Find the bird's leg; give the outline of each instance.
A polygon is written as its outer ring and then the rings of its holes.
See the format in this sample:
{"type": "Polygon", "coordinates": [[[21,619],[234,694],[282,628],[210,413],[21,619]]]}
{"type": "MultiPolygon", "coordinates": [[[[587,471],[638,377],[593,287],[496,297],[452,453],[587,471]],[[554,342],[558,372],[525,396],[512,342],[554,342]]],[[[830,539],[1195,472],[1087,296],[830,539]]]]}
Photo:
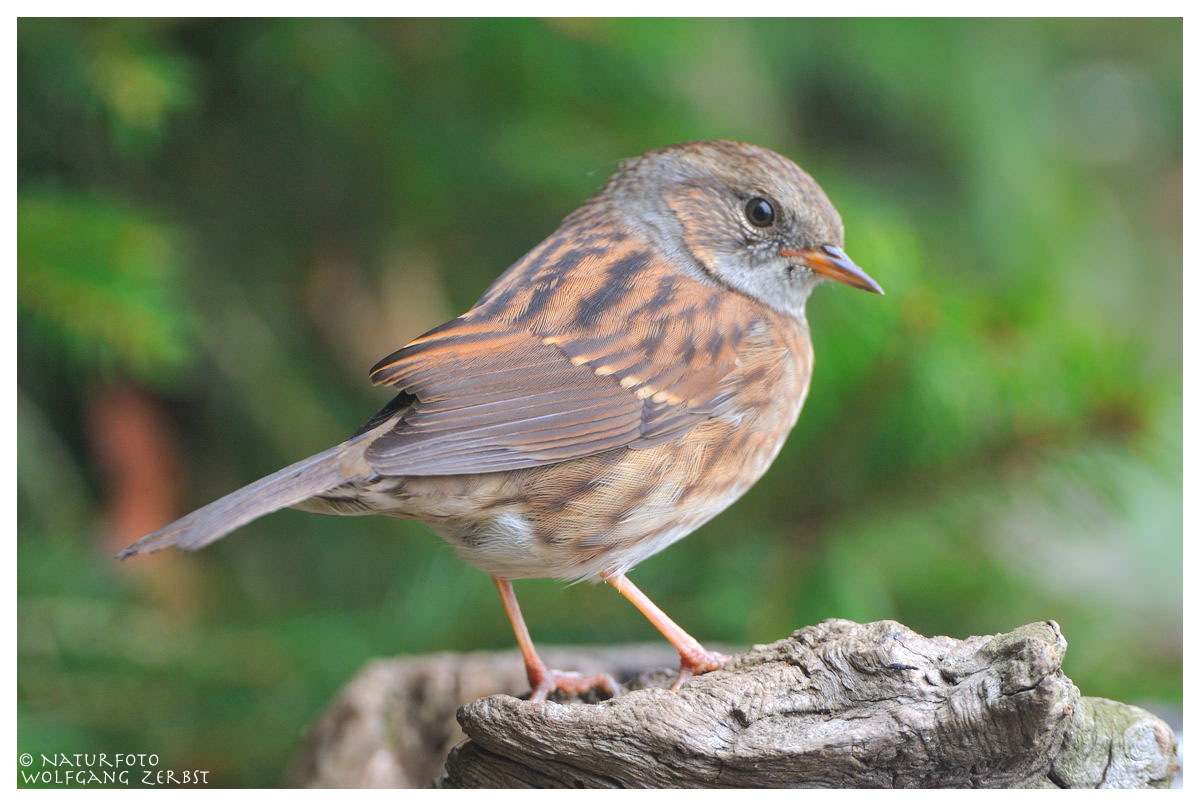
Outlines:
{"type": "Polygon", "coordinates": [[[605,580],[636,606],[679,652],[681,661],[679,673],[671,689],[676,690],[694,675],[720,669],[730,657],[723,654],[707,650],[694,638],[673,621],[623,574],[604,575],[605,580]]]}
{"type": "Polygon", "coordinates": [[[557,690],[572,693],[580,693],[595,689],[605,690],[611,697],[621,689],[609,674],[585,676],[575,672],[565,672],[548,668],[537,653],[525,624],[510,579],[493,577],[522,654],[531,690],[529,702],[541,702],[551,693],[557,690]]]}

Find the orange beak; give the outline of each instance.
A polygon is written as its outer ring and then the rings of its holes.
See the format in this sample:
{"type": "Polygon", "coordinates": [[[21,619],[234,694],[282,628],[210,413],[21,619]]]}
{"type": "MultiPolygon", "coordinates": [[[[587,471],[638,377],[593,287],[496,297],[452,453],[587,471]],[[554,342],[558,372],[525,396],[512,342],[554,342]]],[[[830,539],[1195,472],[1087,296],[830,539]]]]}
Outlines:
{"type": "Polygon", "coordinates": [[[781,250],[780,256],[801,259],[807,267],[832,279],[860,289],[883,295],[885,291],[865,271],[854,263],[842,249],[828,244],[814,249],[790,250],[781,250]]]}

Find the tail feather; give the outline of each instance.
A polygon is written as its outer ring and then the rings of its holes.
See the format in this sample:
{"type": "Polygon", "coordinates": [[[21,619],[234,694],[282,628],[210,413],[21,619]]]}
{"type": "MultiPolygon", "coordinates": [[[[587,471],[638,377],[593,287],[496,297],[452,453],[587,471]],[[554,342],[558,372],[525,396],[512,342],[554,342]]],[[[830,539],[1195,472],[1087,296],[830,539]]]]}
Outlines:
{"type": "Polygon", "coordinates": [[[236,529],[266,514],[294,505],[351,480],[346,471],[349,443],[343,443],[284,468],[229,494],[138,540],[117,555],[120,560],[174,546],[189,551],[195,551],[217,540],[236,529]]]}

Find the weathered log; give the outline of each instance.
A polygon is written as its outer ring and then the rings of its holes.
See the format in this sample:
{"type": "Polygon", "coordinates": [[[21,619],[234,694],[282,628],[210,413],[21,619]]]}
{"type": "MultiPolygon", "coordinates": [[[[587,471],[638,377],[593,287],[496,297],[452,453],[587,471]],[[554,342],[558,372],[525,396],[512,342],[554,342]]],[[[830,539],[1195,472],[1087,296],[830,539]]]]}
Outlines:
{"type": "Polygon", "coordinates": [[[471,701],[483,691],[525,691],[519,663],[488,653],[375,663],[351,683],[310,734],[309,741],[289,780],[296,785],[373,786],[424,785],[437,775],[446,751],[461,738],[450,719],[456,703],[471,702],[456,713],[468,739],[451,750],[438,784],[449,787],[1137,787],[1168,786],[1177,769],[1175,739],[1166,724],[1143,709],[1083,696],[1060,669],[1067,643],[1053,621],[1028,625],[1006,634],[965,639],[926,638],[893,621],[864,624],[831,619],[735,657],[723,670],[697,677],[676,693],[663,688],[672,678],[666,670],[634,676],[631,672],[669,664],[670,654],[642,647],[553,653],[552,664],[635,677],[628,692],[601,703],[561,702],[534,704],[502,694],[471,701]]]}
{"type": "MultiPolygon", "coordinates": [[[[428,787],[441,773],[450,749],[467,738],[456,720],[456,711],[465,703],[499,693],[518,695],[530,690],[520,657],[515,649],[495,652],[443,653],[406,658],[390,658],[371,661],[349,682],[306,733],[302,748],[285,776],[285,784],[296,787],[428,787]]],[[[677,655],[666,642],[608,647],[538,647],[545,661],[556,669],[583,669],[591,673],[607,672],[618,680],[628,680],[649,669],[666,668],[677,663],[677,655]]]]}

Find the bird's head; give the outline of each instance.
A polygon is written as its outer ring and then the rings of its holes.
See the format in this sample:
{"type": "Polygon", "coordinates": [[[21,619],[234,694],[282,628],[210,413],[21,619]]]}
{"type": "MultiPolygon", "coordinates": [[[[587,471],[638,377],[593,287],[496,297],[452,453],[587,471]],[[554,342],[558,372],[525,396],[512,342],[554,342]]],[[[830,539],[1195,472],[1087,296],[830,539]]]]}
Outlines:
{"type": "Polygon", "coordinates": [[[811,289],[826,278],[882,295],[882,288],[844,253],[842,219],[819,185],[793,162],[765,148],[731,141],[700,141],[654,151],[626,163],[602,193],[617,197],[632,225],[642,229],[666,251],[697,266],[712,279],[786,313],[801,316],[811,289]]]}

